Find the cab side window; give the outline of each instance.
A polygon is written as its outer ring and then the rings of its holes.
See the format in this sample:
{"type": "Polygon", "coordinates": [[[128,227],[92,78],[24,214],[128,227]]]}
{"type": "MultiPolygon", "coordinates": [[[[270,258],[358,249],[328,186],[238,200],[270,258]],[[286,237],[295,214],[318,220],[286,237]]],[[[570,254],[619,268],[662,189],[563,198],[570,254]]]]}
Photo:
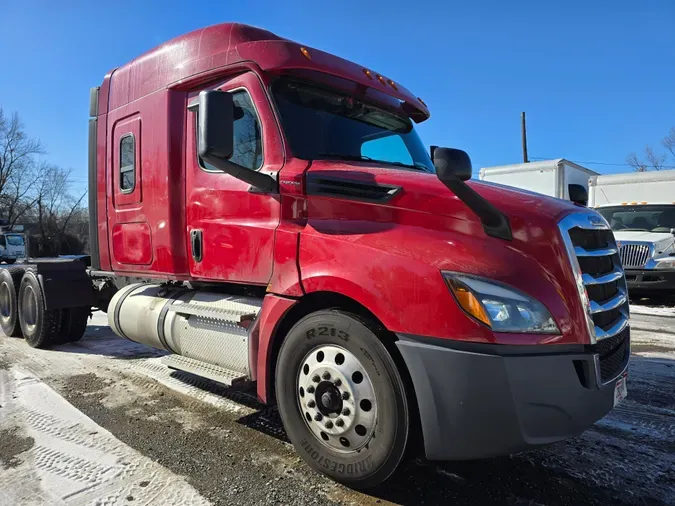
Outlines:
{"type": "MultiPolygon", "coordinates": [[[[251,170],[258,170],[262,165],[262,144],[261,129],[259,120],[250,96],[245,90],[240,90],[232,93],[235,110],[234,119],[234,142],[233,153],[229,160],[234,163],[251,170]]],[[[200,166],[207,170],[218,171],[215,167],[200,159],[200,166]]]]}
{"type": "Polygon", "coordinates": [[[120,140],[120,165],[119,169],[120,173],[120,189],[122,193],[129,193],[133,191],[135,187],[135,140],[133,134],[129,134],[123,136],[120,140]]]}

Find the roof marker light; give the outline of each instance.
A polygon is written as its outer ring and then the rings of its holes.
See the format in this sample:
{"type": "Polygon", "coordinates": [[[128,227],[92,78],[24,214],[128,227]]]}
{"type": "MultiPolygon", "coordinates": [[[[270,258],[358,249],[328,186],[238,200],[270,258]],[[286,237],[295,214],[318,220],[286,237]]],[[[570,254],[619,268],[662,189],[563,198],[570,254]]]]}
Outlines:
{"type": "Polygon", "coordinates": [[[373,79],[372,72],[371,74],[370,70],[364,68],[363,71],[363,72],[366,76],[367,77],[371,80],[373,79]]]}
{"type": "Polygon", "coordinates": [[[376,76],[378,80],[381,84],[386,85],[386,81],[385,81],[384,77],[378,74],[376,76]]]}
{"type": "Polygon", "coordinates": [[[309,60],[311,60],[312,59],[310,54],[308,50],[304,47],[301,47],[300,50],[303,55],[309,60]]]}
{"type": "Polygon", "coordinates": [[[397,86],[393,80],[389,79],[388,82],[391,87],[395,90],[398,91],[398,87],[397,86]]]}

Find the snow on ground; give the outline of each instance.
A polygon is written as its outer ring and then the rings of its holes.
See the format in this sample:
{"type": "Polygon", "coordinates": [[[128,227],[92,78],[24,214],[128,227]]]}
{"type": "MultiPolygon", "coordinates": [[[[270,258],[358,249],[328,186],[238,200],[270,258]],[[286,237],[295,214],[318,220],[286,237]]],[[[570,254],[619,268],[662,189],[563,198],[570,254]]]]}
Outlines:
{"type": "Polygon", "coordinates": [[[142,504],[182,505],[186,504],[205,505],[211,504],[183,479],[124,444],[75,408],[39,379],[16,368],[0,370],[0,406],[2,413],[0,424],[0,446],[5,448],[0,457],[0,505],[99,505],[128,504],[133,501],[142,504]]]}
{"type": "MultiPolygon", "coordinates": [[[[630,310],[631,314],[649,315],[656,316],[670,317],[675,318],[675,307],[671,306],[654,306],[639,304],[630,304],[630,310]]],[[[675,326],[675,322],[673,325],[675,326]]]]}

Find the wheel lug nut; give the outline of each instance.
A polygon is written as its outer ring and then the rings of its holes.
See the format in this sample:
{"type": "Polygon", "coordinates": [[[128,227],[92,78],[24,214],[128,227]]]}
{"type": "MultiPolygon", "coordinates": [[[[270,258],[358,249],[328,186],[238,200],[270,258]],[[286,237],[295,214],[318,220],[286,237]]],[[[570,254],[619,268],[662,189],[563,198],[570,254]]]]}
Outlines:
{"type": "Polygon", "coordinates": [[[307,404],[308,407],[310,408],[314,408],[316,406],[316,402],[314,400],[310,400],[307,404]]]}
{"type": "Polygon", "coordinates": [[[323,379],[325,380],[329,380],[331,376],[329,372],[327,371],[323,373],[323,379]]]}
{"type": "Polygon", "coordinates": [[[315,389],[313,385],[309,385],[311,386],[307,387],[306,391],[311,394],[315,392],[315,389]]]}
{"type": "Polygon", "coordinates": [[[323,419],[323,415],[321,413],[317,413],[314,418],[315,421],[321,421],[323,419]]]}
{"type": "Polygon", "coordinates": [[[340,379],[339,378],[334,381],[334,385],[337,387],[341,386],[342,383],[340,379]]]}
{"type": "Polygon", "coordinates": [[[333,427],[333,422],[329,420],[325,423],[325,427],[328,429],[332,429],[333,427]]]}
{"type": "Polygon", "coordinates": [[[350,414],[350,409],[345,407],[342,412],[342,415],[347,416],[351,415],[350,414]]]}
{"type": "Polygon", "coordinates": [[[335,425],[338,427],[340,427],[344,426],[344,421],[340,418],[339,418],[335,421],[335,425]]]}
{"type": "Polygon", "coordinates": [[[348,400],[350,396],[349,394],[350,393],[345,391],[345,392],[342,393],[342,399],[344,400],[348,400]]]}
{"type": "Polygon", "coordinates": [[[320,380],[321,379],[319,375],[314,375],[312,379],[313,382],[318,383],[320,380]]]}

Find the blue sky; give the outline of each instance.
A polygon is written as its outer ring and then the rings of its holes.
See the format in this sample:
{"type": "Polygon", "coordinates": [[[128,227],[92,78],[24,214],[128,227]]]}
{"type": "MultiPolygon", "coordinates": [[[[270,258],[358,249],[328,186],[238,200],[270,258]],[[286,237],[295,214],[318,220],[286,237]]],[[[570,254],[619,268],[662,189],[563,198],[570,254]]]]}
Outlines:
{"type": "MultiPolygon", "coordinates": [[[[530,156],[623,164],[629,151],[640,151],[648,143],[657,145],[675,121],[675,0],[569,0],[564,2],[503,0],[465,2],[443,1],[368,1],[313,2],[257,0],[253,2],[144,0],[136,2],[48,1],[3,1],[0,10],[0,105],[6,112],[18,110],[30,133],[45,142],[50,161],[73,170],[74,183],[83,189],[86,178],[89,87],[99,85],[105,73],[163,41],[196,28],[224,21],[237,21],[264,27],[278,34],[358,62],[401,83],[425,100],[431,109],[432,119],[417,127],[424,143],[463,148],[473,157],[475,171],[482,166],[520,162],[520,111],[527,111],[530,156]]],[[[585,164],[601,173],[627,171],[629,167],[585,164]]]]}

